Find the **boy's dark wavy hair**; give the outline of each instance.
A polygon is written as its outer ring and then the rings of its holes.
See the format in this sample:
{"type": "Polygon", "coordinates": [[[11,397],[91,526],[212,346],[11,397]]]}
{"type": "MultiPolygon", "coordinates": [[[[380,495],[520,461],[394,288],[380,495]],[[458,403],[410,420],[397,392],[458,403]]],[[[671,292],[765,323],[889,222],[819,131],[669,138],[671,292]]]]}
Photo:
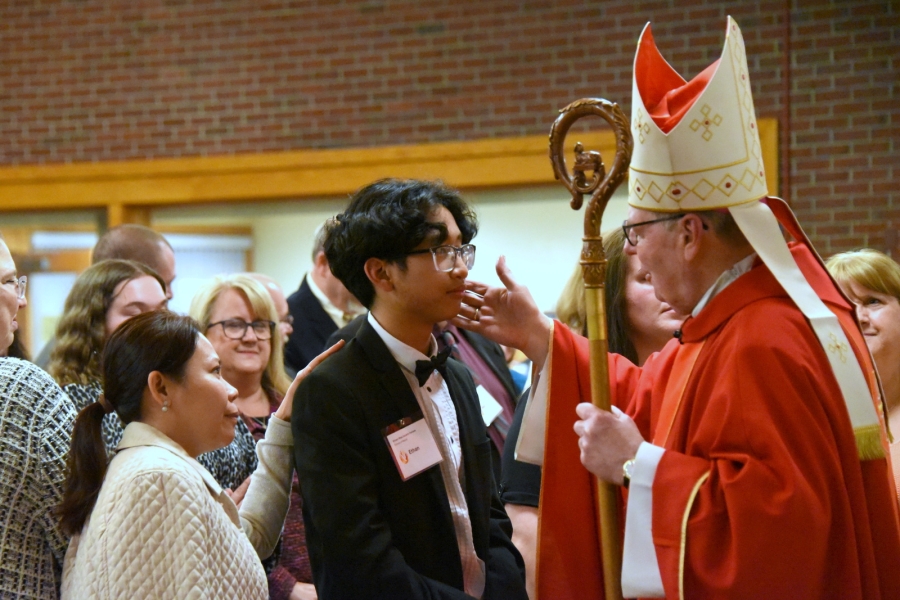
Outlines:
{"type": "Polygon", "coordinates": [[[406,267],[406,255],[430,236],[442,241],[448,235],[444,224],[429,221],[437,207],[443,206],[452,214],[462,234],[463,243],[469,243],[477,233],[478,225],[476,216],[456,191],[439,182],[414,180],[382,179],[357,191],[352,197],[346,210],[327,223],[324,249],[332,272],[363,305],[370,308],[374,300],[374,289],[365,272],[364,265],[369,258],[378,258],[406,267]]]}

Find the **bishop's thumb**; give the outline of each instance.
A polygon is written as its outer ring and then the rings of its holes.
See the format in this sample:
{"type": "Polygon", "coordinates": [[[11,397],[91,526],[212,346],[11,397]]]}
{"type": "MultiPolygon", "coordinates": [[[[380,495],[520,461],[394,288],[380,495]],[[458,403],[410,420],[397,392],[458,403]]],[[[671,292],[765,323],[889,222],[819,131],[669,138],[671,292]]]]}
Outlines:
{"type": "Polygon", "coordinates": [[[507,290],[512,290],[518,287],[518,285],[512,276],[511,271],[507,265],[505,256],[501,255],[496,266],[496,272],[499,278],[507,290]]]}

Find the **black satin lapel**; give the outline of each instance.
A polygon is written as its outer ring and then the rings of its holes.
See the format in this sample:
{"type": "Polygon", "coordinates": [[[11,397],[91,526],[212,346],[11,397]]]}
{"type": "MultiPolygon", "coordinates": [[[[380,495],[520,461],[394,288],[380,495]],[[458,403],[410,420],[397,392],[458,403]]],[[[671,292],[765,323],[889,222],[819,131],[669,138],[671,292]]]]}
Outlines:
{"type": "MultiPolygon", "coordinates": [[[[381,403],[385,421],[383,427],[421,410],[409,383],[398,364],[381,338],[371,325],[366,320],[353,340],[361,345],[362,349],[370,363],[378,373],[378,381],[385,396],[385,401],[381,403]]],[[[354,376],[348,372],[347,377],[354,376]]]]}

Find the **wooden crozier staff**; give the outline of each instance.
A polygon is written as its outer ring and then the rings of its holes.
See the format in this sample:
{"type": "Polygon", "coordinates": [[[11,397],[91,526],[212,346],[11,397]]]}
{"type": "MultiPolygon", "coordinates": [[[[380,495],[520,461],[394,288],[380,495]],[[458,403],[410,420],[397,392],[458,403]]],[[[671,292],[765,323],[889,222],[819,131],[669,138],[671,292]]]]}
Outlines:
{"type": "MultiPolygon", "coordinates": [[[[582,207],[584,194],[590,194],[590,203],[585,212],[583,246],[581,256],[585,294],[590,355],[590,373],[592,400],[594,405],[604,410],[610,411],[607,322],[604,292],[607,264],[600,233],[601,219],[607,204],[615,190],[626,177],[633,149],[633,141],[628,120],[618,105],[603,99],[583,99],[574,102],[563,109],[551,128],[550,137],[550,157],[556,178],[562,182],[572,194],[571,208],[578,210],[582,207]],[[584,116],[598,116],[607,121],[615,133],[616,153],[612,168],[607,174],[599,152],[585,152],[580,142],[574,146],[575,158],[572,178],[567,171],[563,146],[567,132],[576,121],[584,116]],[[591,179],[587,179],[587,172],[592,172],[591,179]]],[[[596,479],[598,518],[606,600],[618,600],[622,598],[621,575],[622,554],[617,514],[618,486],[596,479]]]]}

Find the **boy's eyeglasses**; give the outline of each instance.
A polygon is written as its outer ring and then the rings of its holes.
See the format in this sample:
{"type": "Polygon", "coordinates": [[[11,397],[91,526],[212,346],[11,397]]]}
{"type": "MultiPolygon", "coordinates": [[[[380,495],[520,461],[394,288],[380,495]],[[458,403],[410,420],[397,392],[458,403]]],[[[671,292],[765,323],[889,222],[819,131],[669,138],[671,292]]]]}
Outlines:
{"type": "Polygon", "coordinates": [[[459,247],[448,245],[443,245],[425,249],[408,252],[407,255],[431,253],[436,270],[442,272],[450,272],[456,267],[457,257],[461,258],[467,269],[472,269],[475,260],[476,246],[471,244],[466,244],[459,247]]]}
{"type": "Polygon", "coordinates": [[[221,325],[224,333],[227,338],[237,340],[243,339],[248,328],[252,327],[257,339],[262,341],[271,339],[274,328],[276,324],[272,321],[264,320],[255,321],[251,323],[246,322],[240,319],[230,319],[212,323],[208,326],[207,330],[217,325],[221,325]]]}

